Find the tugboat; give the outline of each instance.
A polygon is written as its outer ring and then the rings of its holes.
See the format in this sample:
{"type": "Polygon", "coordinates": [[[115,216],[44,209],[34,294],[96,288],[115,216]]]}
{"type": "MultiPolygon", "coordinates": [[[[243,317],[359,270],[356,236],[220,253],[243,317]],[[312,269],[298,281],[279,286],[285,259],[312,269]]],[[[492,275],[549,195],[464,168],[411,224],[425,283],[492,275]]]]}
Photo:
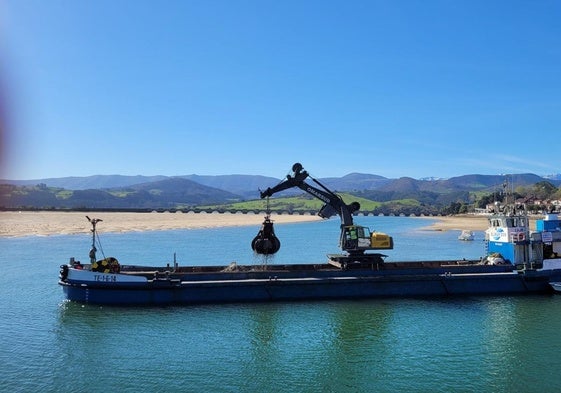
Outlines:
{"type": "Polygon", "coordinates": [[[506,198],[504,206],[496,202],[493,216],[489,216],[489,226],[485,233],[486,257],[487,262],[491,264],[510,263],[520,272],[527,275],[551,272],[550,286],[557,291],[561,291],[561,282],[557,273],[561,267],[561,221],[557,214],[547,214],[541,219],[536,220],[536,228],[533,232],[529,226],[529,218],[524,205],[516,205],[507,189],[509,185],[506,181],[504,185],[506,198]]]}
{"type": "Polygon", "coordinates": [[[489,218],[489,226],[485,233],[486,251],[488,258],[500,258],[512,264],[519,270],[536,269],[554,269],[561,268],[561,222],[557,214],[547,214],[541,219],[536,220],[536,229],[531,231],[529,225],[529,217],[524,205],[515,203],[512,196],[508,191],[508,184],[505,180],[504,186],[505,204],[495,203],[494,213],[489,218]]]}

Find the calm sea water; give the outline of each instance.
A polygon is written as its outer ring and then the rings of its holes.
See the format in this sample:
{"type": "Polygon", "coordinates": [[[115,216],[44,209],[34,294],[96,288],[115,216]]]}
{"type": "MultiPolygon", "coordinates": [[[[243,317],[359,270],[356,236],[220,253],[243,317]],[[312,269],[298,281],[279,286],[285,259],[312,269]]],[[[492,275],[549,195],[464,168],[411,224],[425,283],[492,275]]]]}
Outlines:
{"type": "MultiPolygon", "coordinates": [[[[554,392],[561,390],[561,296],[485,297],[304,302],[152,308],[118,308],[87,306],[65,302],[57,282],[59,266],[73,256],[86,262],[90,244],[90,234],[80,235],[0,239],[0,339],[0,391],[15,392],[394,392],[554,392]]],[[[101,235],[104,255],[117,257],[124,264],[160,264],[173,261],[174,251],[180,264],[263,263],[253,255],[249,245],[259,228],[243,227],[101,235]]],[[[418,230],[428,221],[408,218],[386,217],[361,217],[356,222],[393,234],[396,250],[387,251],[389,261],[422,259],[477,258],[483,254],[483,233],[473,242],[457,241],[458,232],[430,232],[418,230]]],[[[281,251],[266,263],[324,262],[326,253],[337,253],[338,220],[314,223],[276,225],[275,230],[282,243],[281,251]]]]}

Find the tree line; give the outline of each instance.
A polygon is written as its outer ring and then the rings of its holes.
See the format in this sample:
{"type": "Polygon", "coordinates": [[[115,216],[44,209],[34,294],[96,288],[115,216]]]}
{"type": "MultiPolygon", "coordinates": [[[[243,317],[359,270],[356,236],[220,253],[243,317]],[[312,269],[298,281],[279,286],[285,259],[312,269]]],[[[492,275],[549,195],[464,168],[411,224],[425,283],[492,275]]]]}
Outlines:
{"type": "Polygon", "coordinates": [[[492,193],[484,195],[476,198],[474,193],[469,196],[474,201],[456,201],[442,209],[442,214],[463,214],[471,212],[476,208],[485,209],[496,202],[501,203],[509,202],[523,204],[528,212],[534,214],[560,212],[561,206],[552,202],[557,201],[561,201],[561,187],[557,187],[551,183],[546,181],[542,181],[530,186],[521,186],[517,187],[513,190],[508,190],[507,187],[492,193]]]}

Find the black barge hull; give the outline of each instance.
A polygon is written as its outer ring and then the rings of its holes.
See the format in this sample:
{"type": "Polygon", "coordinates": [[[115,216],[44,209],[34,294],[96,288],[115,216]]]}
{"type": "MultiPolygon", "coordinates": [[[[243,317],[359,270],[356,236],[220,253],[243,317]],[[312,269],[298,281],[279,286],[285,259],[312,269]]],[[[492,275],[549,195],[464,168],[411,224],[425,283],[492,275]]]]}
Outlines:
{"type": "Polygon", "coordinates": [[[59,281],[68,300],[84,303],[108,305],[157,305],[286,301],[320,299],[358,299],[392,297],[456,296],[479,295],[511,295],[535,293],[549,294],[553,292],[550,281],[561,281],[561,269],[551,270],[517,270],[511,265],[484,265],[473,262],[428,261],[424,262],[405,262],[349,266],[345,270],[329,264],[280,265],[264,268],[259,266],[209,267],[186,267],[170,271],[165,268],[151,268],[132,266],[124,267],[119,274],[97,274],[92,279],[83,273],[76,275],[71,267],[66,277],[59,281]]]}

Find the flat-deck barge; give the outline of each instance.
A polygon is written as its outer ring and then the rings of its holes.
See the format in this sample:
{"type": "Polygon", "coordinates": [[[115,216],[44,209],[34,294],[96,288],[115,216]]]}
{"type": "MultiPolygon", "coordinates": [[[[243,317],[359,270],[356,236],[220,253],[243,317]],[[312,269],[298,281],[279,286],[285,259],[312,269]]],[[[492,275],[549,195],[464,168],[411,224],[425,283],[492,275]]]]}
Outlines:
{"type": "MultiPolygon", "coordinates": [[[[365,252],[369,250],[388,250],[393,248],[393,239],[389,236],[354,224],[352,216],[361,206],[357,203],[345,204],[341,198],[314,179],[319,188],[307,183],[308,174],[299,163],[293,165],[293,174],[276,186],[261,193],[262,198],[291,187],[298,187],[326,203],[319,215],[326,218],[338,213],[342,220],[340,242],[344,254],[328,255],[326,263],[285,265],[255,266],[240,265],[181,267],[174,261],[173,266],[153,267],[122,265],[113,257],[96,260],[96,219],[91,219],[93,237],[89,264],[83,264],[71,258],[69,263],[61,266],[59,283],[68,299],[77,302],[109,305],[184,304],[238,302],[257,302],[314,299],[357,299],[380,297],[473,295],[500,294],[553,293],[553,288],[561,288],[561,221],[557,215],[549,214],[537,221],[535,230],[530,231],[525,210],[513,205],[497,206],[497,211],[490,216],[485,241],[485,256],[479,260],[398,262],[385,262],[385,255],[365,252]]],[[[281,246],[273,231],[272,223],[267,216],[260,231],[251,243],[253,250],[260,254],[276,253],[281,246]]]]}

